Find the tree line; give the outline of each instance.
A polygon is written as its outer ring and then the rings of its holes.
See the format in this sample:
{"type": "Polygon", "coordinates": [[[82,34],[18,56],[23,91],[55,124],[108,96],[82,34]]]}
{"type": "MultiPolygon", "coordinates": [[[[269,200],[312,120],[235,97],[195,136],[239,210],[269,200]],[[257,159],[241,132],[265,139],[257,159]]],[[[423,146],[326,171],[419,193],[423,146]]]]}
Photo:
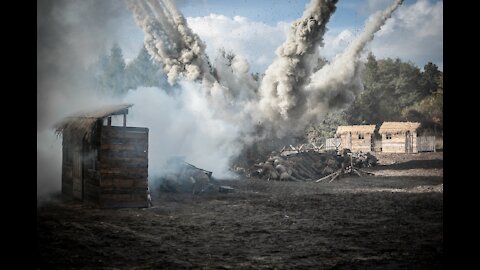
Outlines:
{"type": "MultiPolygon", "coordinates": [[[[380,124],[386,121],[410,121],[421,122],[423,126],[442,131],[443,125],[443,72],[434,64],[430,62],[426,63],[422,70],[413,63],[390,58],[378,59],[370,52],[363,64],[362,71],[363,90],[351,105],[346,108],[328,113],[321,122],[311,124],[306,130],[307,137],[327,138],[333,137],[338,125],[375,124],[380,124]]],[[[96,62],[89,68],[96,90],[111,95],[123,95],[130,89],[135,89],[140,86],[153,86],[161,88],[167,91],[172,88],[168,84],[160,65],[153,61],[146,49],[142,47],[135,59],[126,64],[122,51],[118,44],[114,44],[110,50],[109,54],[101,54],[96,62]]],[[[255,80],[260,80],[262,75],[256,73],[251,75],[255,80]]]]}
{"type": "Polygon", "coordinates": [[[313,123],[307,128],[306,133],[309,140],[323,139],[335,136],[336,128],[340,125],[375,124],[379,125],[386,121],[403,121],[420,122],[427,131],[439,134],[443,129],[443,72],[439,70],[437,65],[430,62],[425,64],[423,71],[412,62],[404,62],[399,59],[378,59],[370,52],[363,66],[362,74],[363,90],[351,105],[344,109],[328,113],[321,123],[313,123]]]}
{"type": "Polygon", "coordinates": [[[108,54],[106,53],[99,55],[98,60],[90,66],[88,71],[93,81],[93,87],[98,91],[109,96],[122,96],[130,89],[135,89],[140,86],[149,87],[157,87],[165,89],[169,88],[165,75],[161,69],[160,65],[153,61],[146,49],[142,47],[137,56],[127,64],[124,59],[122,49],[115,43],[108,54]]]}

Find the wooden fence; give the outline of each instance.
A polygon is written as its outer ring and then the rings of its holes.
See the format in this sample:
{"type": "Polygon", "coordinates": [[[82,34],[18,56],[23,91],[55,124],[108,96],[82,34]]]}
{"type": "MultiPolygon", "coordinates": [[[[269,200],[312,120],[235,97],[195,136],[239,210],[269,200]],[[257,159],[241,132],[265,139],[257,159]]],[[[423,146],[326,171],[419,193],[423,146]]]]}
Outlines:
{"type": "Polygon", "coordinates": [[[330,150],[336,150],[340,148],[341,144],[341,138],[327,138],[325,144],[325,150],[329,151],[330,150]]]}
{"type": "Polygon", "coordinates": [[[421,136],[417,137],[417,148],[418,152],[434,152],[436,151],[435,146],[435,136],[421,136]]]}

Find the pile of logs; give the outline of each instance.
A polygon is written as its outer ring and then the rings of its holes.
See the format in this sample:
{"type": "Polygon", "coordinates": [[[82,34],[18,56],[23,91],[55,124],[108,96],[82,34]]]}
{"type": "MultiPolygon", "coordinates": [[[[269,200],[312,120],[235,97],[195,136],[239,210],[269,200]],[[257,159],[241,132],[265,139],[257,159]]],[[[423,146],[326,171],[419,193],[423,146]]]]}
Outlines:
{"type": "Polygon", "coordinates": [[[372,167],[377,165],[378,163],[378,159],[373,155],[367,152],[367,153],[360,152],[356,153],[350,153],[348,149],[347,153],[351,156],[353,166],[362,168],[363,167],[372,167]]]}
{"type": "Polygon", "coordinates": [[[269,180],[292,181],[313,181],[320,182],[327,179],[333,180],[342,174],[349,173],[354,173],[361,176],[369,173],[362,170],[360,168],[375,166],[378,160],[372,155],[368,153],[352,153],[347,149],[340,153],[334,152],[305,151],[285,156],[273,152],[267,160],[254,165],[249,171],[249,176],[269,180]]]}
{"type": "Polygon", "coordinates": [[[377,165],[378,159],[369,153],[353,153],[348,149],[343,149],[343,154],[344,160],[340,169],[315,181],[316,183],[326,180],[330,180],[329,183],[333,181],[337,178],[342,175],[351,174],[355,174],[361,177],[365,175],[374,175],[373,173],[365,171],[358,167],[369,167],[377,165]]]}

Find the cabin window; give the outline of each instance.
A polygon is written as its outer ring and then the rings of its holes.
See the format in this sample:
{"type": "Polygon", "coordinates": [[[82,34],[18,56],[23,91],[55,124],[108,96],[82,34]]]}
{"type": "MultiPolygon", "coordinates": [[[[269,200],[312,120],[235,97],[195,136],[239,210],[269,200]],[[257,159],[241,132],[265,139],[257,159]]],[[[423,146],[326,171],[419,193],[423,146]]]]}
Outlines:
{"type": "Polygon", "coordinates": [[[362,139],[363,140],[364,139],[364,135],[362,134],[358,134],[358,139],[362,139]]]}
{"type": "Polygon", "coordinates": [[[386,135],[386,139],[392,139],[392,135],[387,133],[386,135]]]}

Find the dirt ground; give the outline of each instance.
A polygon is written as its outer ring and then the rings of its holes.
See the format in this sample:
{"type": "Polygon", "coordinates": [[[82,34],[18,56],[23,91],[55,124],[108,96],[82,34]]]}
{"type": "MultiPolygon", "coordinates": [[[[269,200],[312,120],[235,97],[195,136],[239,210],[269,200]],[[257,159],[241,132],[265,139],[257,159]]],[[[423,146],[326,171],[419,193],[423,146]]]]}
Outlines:
{"type": "Polygon", "coordinates": [[[257,179],[223,180],[222,184],[234,187],[236,192],[227,194],[214,192],[199,195],[166,193],[153,194],[154,207],[141,209],[97,209],[57,198],[43,204],[37,208],[37,269],[443,269],[443,152],[405,155],[378,154],[380,165],[369,169],[376,175],[367,177],[344,177],[330,183],[262,181],[257,179]]]}

